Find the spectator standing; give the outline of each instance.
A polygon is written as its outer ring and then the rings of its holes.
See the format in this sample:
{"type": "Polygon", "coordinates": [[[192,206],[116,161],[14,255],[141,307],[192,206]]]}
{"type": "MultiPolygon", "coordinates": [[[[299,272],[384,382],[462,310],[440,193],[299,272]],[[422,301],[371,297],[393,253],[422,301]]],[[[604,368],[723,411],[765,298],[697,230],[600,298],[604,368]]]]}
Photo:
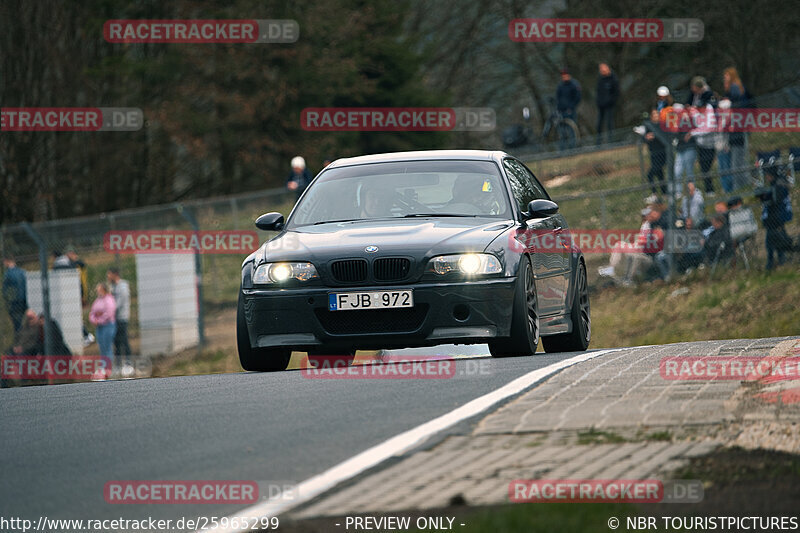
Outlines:
{"type": "Polygon", "coordinates": [[[597,128],[597,144],[601,144],[602,131],[604,127],[606,131],[606,142],[611,142],[611,133],[614,127],[614,114],[619,95],[619,83],[616,75],[611,69],[607,63],[603,62],[598,65],[598,76],[596,94],[596,103],[598,111],[597,128]]]}
{"type": "Polygon", "coordinates": [[[716,100],[705,78],[701,76],[694,76],[690,83],[690,93],[686,103],[687,106],[691,106],[699,109],[704,108],[708,105],[716,106],[716,100]]]}
{"type": "MultiPolygon", "coordinates": [[[[730,131],[728,139],[730,151],[730,167],[733,171],[733,190],[748,186],[748,180],[745,156],[746,133],[742,131],[730,131]]],[[[752,107],[752,99],[748,94],[741,80],[737,71],[733,66],[725,69],[723,73],[724,95],[729,101],[732,109],[752,107]]]]}
{"type": "Polygon", "coordinates": [[[576,115],[576,110],[582,98],[581,87],[579,83],[571,77],[568,69],[562,68],[560,72],[561,80],[556,89],[556,102],[557,110],[566,118],[575,119],[576,115]]]}
{"type": "Polygon", "coordinates": [[[704,199],[700,190],[696,188],[695,183],[690,181],[687,185],[688,194],[682,200],[682,206],[681,215],[684,220],[691,220],[693,228],[701,225],[704,219],[704,199]]]}
{"type": "Polygon", "coordinates": [[[54,270],[72,268],[70,262],[69,258],[59,249],[52,251],[53,263],[52,267],[54,270]]]}
{"type": "Polygon", "coordinates": [[[662,193],[667,195],[667,186],[664,180],[664,170],[666,163],[666,150],[668,142],[666,132],[661,128],[659,111],[654,107],[650,114],[650,119],[643,124],[644,138],[646,144],[647,144],[650,157],[650,168],[647,175],[653,194],[657,193],[657,186],[660,187],[662,193]]]}
{"type": "MultiPolygon", "coordinates": [[[[88,302],[88,272],[86,264],[80,259],[72,245],[68,245],[64,253],[57,251],[53,252],[54,257],[53,270],[63,270],[74,269],[78,271],[81,295],[81,304],[84,308],[88,302]]],[[[88,346],[95,341],[94,335],[89,332],[85,324],[82,323],[83,345],[88,346]]]]}
{"type": "Polygon", "coordinates": [[[724,97],[719,103],[718,126],[718,130],[715,142],[715,148],[720,174],[721,185],[725,193],[729,193],[733,191],[734,187],[734,179],[731,170],[731,159],[730,134],[729,130],[730,124],[730,115],[731,101],[724,97]]]}
{"type": "Polygon", "coordinates": [[[714,196],[715,192],[712,177],[710,171],[716,152],[717,131],[714,125],[716,120],[715,111],[710,103],[705,106],[696,110],[704,116],[692,133],[696,143],[697,156],[704,183],[705,192],[707,196],[714,196]]]}
{"type": "MultiPolygon", "coordinates": [[[[664,86],[660,86],[657,90],[657,97],[655,106],[657,110],[660,114],[666,110],[672,107],[674,100],[670,93],[668,87],[664,86]]],[[[663,116],[662,121],[663,123],[663,116]]]]}
{"type": "Polygon", "coordinates": [[[130,365],[131,346],[128,340],[128,324],[131,318],[131,288],[129,283],[120,276],[118,267],[111,267],[106,274],[106,279],[110,285],[111,291],[116,307],[117,332],[114,336],[114,351],[117,355],[121,355],[125,356],[125,364],[130,365]]]}
{"type": "Polygon", "coordinates": [[[113,357],[114,353],[113,348],[113,343],[116,330],[116,307],[114,299],[105,283],[97,283],[96,290],[97,297],[91,307],[89,318],[90,322],[96,326],[96,333],[101,355],[109,357],[113,357]]]}
{"type": "MultiPolygon", "coordinates": [[[[694,176],[693,169],[697,154],[695,148],[695,141],[691,131],[680,131],[680,127],[676,134],[676,150],[674,166],[674,182],[672,185],[672,191],[681,191],[684,180],[692,180],[694,176]]],[[[691,117],[691,108],[685,108],[680,104],[674,104],[673,110],[679,118],[678,123],[685,123],[684,117],[688,116],[691,117]]]]}
{"type": "Polygon", "coordinates": [[[110,285],[111,293],[114,299],[116,308],[115,314],[116,326],[116,330],[114,338],[114,350],[117,355],[125,357],[123,369],[123,374],[130,372],[130,360],[131,350],[128,337],[128,326],[130,318],[130,287],[128,281],[121,278],[119,268],[113,267],[108,269],[107,274],[107,280],[110,285]]]}
{"type": "Polygon", "coordinates": [[[26,279],[24,271],[17,266],[15,259],[12,255],[6,255],[3,260],[5,270],[2,287],[2,293],[5,306],[11,320],[15,334],[20,330],[27,306],[27,294],[26,279]]]}
{"type": "MultiPolygon", "coordinates": [[[[715,134],[707,127],[709,123],[708,119],[714,119],[714,109],[718,103],[705,78],[701,76],[695,76],[690,83],[691,91],[686,104],[705,116],[702,121],[698,121],[703,127],[693,128],[693,135],[695,139],[695,147],[697,151],[697,157],[704,180],[704,186],[707,196],[715,196],[713,182],[709,172],[714,160],[715,152],[715,134]]],[[[701,118],[694,114],[695,120],[701,118]]]]}
{"type": "Polygon", "coordinates": [[[312,178],[306,166],[305,158],[296,155],[291,161],[291,165],[292,169],[287,179],[286,185],[288,190],[295,192],[298,199],[302,194],[312,180],[312,178]]]}
{"type": "Polygon", "coordinates": [[[69,261],[69,267],[78,270],[80,281],[82,305],[86,305],[88,301],[88,272],[87,265],[79,257],[75,249],[72,245],[68,245],[65,251],[66,256],[69,261]]]}
{"type": "Polygon", "coordinates": [[[766,268],[769,272],[775,267],[774,256],[777,255],[778,265],[782,265],[785,261],[785,252],[792,249],[791,240],[785,229],[785,223],[792,219],[791,201],[788,189],[784,179],[772,173],[766,173],[767,189],[760,192],[759,197],[762,201],[762,221],[766,231],[766,245],[767,259],[766,268]]]}

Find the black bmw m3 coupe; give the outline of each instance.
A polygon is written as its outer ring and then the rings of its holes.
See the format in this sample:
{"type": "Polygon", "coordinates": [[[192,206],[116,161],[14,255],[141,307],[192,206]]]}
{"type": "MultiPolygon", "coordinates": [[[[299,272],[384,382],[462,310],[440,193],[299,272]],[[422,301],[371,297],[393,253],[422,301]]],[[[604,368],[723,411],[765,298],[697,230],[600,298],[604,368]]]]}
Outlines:
{"type": "Polygon", "coordinates": [[[359,350],[458,344],[488,343],[492,356],[534,355],[540,338],[546,352],[586,350],[592,336],[585,261],[578,247],[560,237],[568,228],[565,218],[531,171],[517,159],[499,151],[424,151],[373,155],[337,160],[324,169],[305,191],[286,220],[280,213],[266,213],[256,220],[257,228],[278,233],[243,261],[237,315],[237,346],[244,370],[271,371],[286,369],[292,350],[306,351],[311,355],[347,355],[359,350]],[[541,242],[560,243],[555,246],[530,246],[532,234],[541,242]]]}

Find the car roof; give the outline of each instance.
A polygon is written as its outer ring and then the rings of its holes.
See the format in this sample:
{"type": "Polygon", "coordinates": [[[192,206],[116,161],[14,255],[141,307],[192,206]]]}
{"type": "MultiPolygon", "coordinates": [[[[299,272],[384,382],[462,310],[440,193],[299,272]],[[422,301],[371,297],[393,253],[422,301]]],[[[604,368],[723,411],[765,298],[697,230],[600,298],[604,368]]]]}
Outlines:
{"type": "Polygon", "coordinates": [[[430,150],[426,151],[416,151],[400,152],[376,154],[347,158],[338,159],[329,165],[327,169],[340,167],[374,163],[408,161],[435,160],[470,160],[499,161],[508,156],[508,154],[502,151],[472,150],[430,150]]]}

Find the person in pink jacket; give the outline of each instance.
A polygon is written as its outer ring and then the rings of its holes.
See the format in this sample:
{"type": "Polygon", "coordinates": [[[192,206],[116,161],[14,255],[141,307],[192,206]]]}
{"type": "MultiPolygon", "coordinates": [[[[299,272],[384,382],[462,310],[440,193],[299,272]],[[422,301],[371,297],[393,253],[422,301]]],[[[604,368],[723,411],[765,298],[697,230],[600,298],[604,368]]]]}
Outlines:
{"type": "Polygon", "coordinates": [[[113,341],[116,331],[116,323],[115,319],[116,307],[114,299],[105,283],[97,283],[96,290],[97,297],[92,304],[89,316],[90,322],[96,326],[96,336],[100,349],[101,355],[109,357],[113,357],[113,341]]]}

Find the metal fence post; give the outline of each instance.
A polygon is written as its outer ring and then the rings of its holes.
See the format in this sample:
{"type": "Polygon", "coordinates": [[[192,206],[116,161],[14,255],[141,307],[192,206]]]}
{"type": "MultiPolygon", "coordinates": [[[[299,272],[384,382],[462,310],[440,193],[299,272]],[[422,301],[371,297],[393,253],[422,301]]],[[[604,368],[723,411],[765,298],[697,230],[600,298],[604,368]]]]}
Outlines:
{"type": "Polygon", "coordinates": [[[44,321],[43,329],[44,337],[44,351],[46,355],[53,355],[51,329],[50,325],[51,321],[49,280],[47,256],[47,249],[44,241],[28,222],[23,222],[21,226],[38,247],[40,267],[41,271],[41,280],[44,321]]]}
{"type": "MultiPolygon", "coordinates": [[[[677,219],[677,206],[676,208],[678,188],[675,178],[675,153],[677,149],[677,139],[672,143],[665,145],[667,173],[666,174],[668,182],[668,208],[672,225],[668,232],[672,233],[675,228],[674,224],[677,219]]],[[[674,250],[671,250],[667,255],[667,263],[670,277],[675,273],[676,267],[674,259],[674,250]]]]}
{"type": "Polygon", "coordinates": [[[238,212],[238,205],[235,197],[231,197],[230,201],[231,213],[233,219],[234,225],[234,229],[237,230],[239,229],[238,212]]]}
{"type": "MultiPolygon", "coordinates": [[[[204,309],[202,279],[202,263],[199,251],[194,251],[195,261],[196,291],[198,302],[198,345],[201,350],[205,344],[204,327],[204,309]]],[[[182,205],[178,204],[176,209],[180,215],[189,222],[195,232],[200,232],[199,225],[193,213],[182,205]]]]}
{"type": "MultiPolygon", "coordinates": [[[[108,214],[107,216],[109,224],[109,229],[111,233],[116,229],[115,218],[114,214],[108,214]]],[[[114,255],[114,260],[116,268],[120,268],[120,256],[119,251],[116,251],[114,255]]]]}
{"type": "Polygon", "coordinates": [[[607,228],[607,198],[605,192],[601,196],[601,229],[606,230],[607,228]]]}
{"type": "Polygon", "coordinates": [[[640,136],[638,140],[637,139],[638,156],[642,178],[643,183],[647,183],[647,174],[645,165],[644,152],[644,141],[640,136]]]}

